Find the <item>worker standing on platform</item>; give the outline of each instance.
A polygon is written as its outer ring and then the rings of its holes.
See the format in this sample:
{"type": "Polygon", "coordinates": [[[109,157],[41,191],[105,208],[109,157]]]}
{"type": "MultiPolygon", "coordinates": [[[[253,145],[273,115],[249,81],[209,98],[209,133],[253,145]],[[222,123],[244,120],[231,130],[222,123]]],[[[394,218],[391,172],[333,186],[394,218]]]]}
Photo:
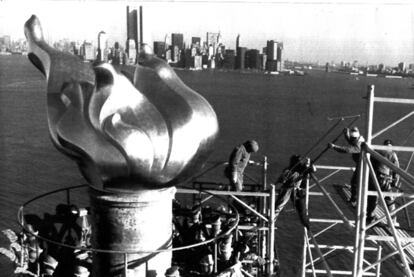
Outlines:
{"type": "Polygon", "coordinates": [[[309,230],[309,219],[307,213],[305,204],[306,188],[305,182],[308,174],[316,171],[316,168],[312,164],[310,159],[302,157],[298,155],[292,155],[290,159],[289,166],[283,172],[276,182],[276,184],[280,184],[282,185],[277,199],[275,205],[275,222],[279,215],[289,200],[290,197],[297,211],[301,221],[304,226],[309,230]]]}
{"type": "Polygon", "coordinates": [[[350,145],[344,146],[340,146],[333,143],[328,143],[328,147],[340,153],[347,153],[352,154],[352,158],[355,163],[356,167],[351,179],[351,196],[349,200],[352,206],[356,206],[357,194],[358,178],[360,171],[360,166],[361,146],[365,139],[361,136],[358,128],[356,127],[350,128],[352,129],[346,128],[344,130],[344,134],[345,138],[350,145]]]}
{"type": "MultiPolygon", "coordinates": [[[[392,188],[398,186],[399,180],[399,175],[385,164],[376,159],[371,156],[371,160],[373,168],[379,184],[382,191],[387,192],[391,192],[392,188]]],[[[367,211],[367,222],[372,222],[375,218],[374,213],[377,203],[377,196],[370,195],[368,196],[367,211]]],[[[396,166],[399,167],[399,162],[398,157],[396,153],[390,149],[385,150],[378,150],[377,152],[383,156],[391,162],[396,166]]],[[[392,212],[395,208],[394,198],[385,195],[384,199],[390,212],[392,212]]],[[[374,184],[374,181],[370,175],[369,184],[369,190],[376,191],[376,188],[374,184]]],[[[384,141],[384,145],[388,146],[392,146],[392,141],[388,139],[384,141]]],[[[394,221],[396,224],[396,216],[394,216],[394,221]]]]}
{"type": "Polygon", "coordinates": [[[243,177],[245,168],[249,164],[254,164],[255,162],[250,160],[251,153],[256,153],[259,149],[258,143],[254,140],[249,140],[234,148],[229,158],[229,163],[225,170],[225,175],[229,180],[231,189],[238,191],[243,191],[243,177]]]}

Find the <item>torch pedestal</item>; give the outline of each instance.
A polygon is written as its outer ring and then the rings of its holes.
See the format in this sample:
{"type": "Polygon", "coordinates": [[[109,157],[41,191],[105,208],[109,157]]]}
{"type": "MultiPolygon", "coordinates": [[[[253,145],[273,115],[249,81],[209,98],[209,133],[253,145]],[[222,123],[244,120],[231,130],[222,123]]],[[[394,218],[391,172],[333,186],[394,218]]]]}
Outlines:
{"type": "MultiPolygon", "coordinates": [[[[115,193],[99,191],[90,186],[89,192],[91,203],[92,241],[92,248],[115,251],[150,251],[172,247],[172,201],[176,191],[175,187],[163,189],[141,190],[134,193],[115,193]]],[[[172,252],[153,253],[125,254],[113,253],[94,253],[92,272],[93,277],[116,277],[125,276],[125,264],[128,263],[128,277],[163,276],[166,269],[171,266],[172,252]]]]}

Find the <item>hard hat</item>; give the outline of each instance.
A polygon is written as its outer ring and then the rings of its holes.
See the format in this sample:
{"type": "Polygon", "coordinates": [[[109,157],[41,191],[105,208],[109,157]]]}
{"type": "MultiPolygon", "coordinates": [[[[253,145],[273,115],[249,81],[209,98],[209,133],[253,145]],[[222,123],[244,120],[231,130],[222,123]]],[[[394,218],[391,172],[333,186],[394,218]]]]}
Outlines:
{"type": "Polygon", "coordinates": [[[360,133],[358,128],[356,127],[352,127],[354,128],[350,129],[350,137],[354,138],[358,138],[360,137],[360,133]]]}
{"type": "Polygon", "coordinates": [[[257,152],[259,150],[259,146],[257,142],[258,141],[253,140],[250,140],[246,141],[244,145],[245,145],[245,146],[249,152],[257,152]]]}
{"type": "Polygon", "coordinates": [[[86,267],[78,265],[78,266],[75,267],[74,274],[75,277],[88,277],[89,275],[89,271],[86,267]]]}
{"type": "Polygon", "coordinates": [[[43,263],[44,266],[47,267],[54,269],[56,269],[56,268],[58,264],[57,260],[53,257],[49,255],[47,255],[44,260],[43,263]]]}

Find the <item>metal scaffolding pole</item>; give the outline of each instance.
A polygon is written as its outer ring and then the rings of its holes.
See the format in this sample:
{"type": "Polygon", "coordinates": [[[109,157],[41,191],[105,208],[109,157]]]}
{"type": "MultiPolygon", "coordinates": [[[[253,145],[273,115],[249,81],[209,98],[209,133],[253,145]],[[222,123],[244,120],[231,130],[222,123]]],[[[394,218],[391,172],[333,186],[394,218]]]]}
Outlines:
{"type": "MultiPolygon", "coordinates": [[[[358,200],[356,220],[355,243],[353,277],[362,277],[363,273],[363,267],[364,253],[366,230],[366,212],[367,202],[368,180],[368,166],[363,161],[361,157],[360,158],[359,186],[358,191],[358,200]]],[[[368,96],[367,109],[366,140],[366,144],[371,145],[372,133],[374,101],[374,85],[369,85],[367,89],[368,96]]]]}
{"type": "MultiPolygon", "coordinates": [[[[308,249],[309,255],[309,259],[310,257],[311,261],[313,260],[311,250],[309,245],[309,241],[306,228],[304,228],[304,243],[302,257],[302,277],[305,277],[306,273],[306,259],[307,255],[306,254],[308,249]]],[[[305,191],[306,189],[305,198],[306,216],[308,216],[309,202],[309,187],[310,181],[309,183],[309,178],[306,178],[306,184],[305,191]]],[[[312,268],[314,269],[313,262],[312,264],[312,268]]]]}
{"type": "Polygon", "coordinates": [[[411,277],[412,277],[411,270],[407,261],[407,259],[403,249],[402,250],[401,242],[399,238],[392,219],[386,203],[379,184],[377,179],[372,165],[367,154],[364,158],[365,158],[365,161],[368,165],[370,170],[371,176],[374,182],[374,184],[379,195],[379,200],[382,206],[383,206],[384,212],[386,216],[388,224],[391,229],[396,245],[401,257],[404,266],[404,270],[406,274],[406,276],[411,277]]]}
{"type": "Polygon", "coordinates": [[[273,185],[270,185],[270,197],[269,210],[270,208],[269,215],[269,230],[268,235],[269,233],[268,246],[268,258],[269,256],[268,271],[269,277],[273,276],[274,272],[274,267],[273,263],[275,259],[275,254],[274,250],[275,242],[275,206],[276,198],[275,185],[271,184],[273,185]]]}

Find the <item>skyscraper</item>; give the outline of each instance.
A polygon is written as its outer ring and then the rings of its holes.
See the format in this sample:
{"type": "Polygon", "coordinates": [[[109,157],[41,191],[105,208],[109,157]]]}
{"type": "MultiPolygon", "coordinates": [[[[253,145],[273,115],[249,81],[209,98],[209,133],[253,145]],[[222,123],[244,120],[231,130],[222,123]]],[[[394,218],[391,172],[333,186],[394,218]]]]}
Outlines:
{"type": "Polygon", "coordinates": [[[255,49],[251,49],[246,52],[246,67],[250,68],[251,69],[260,69],[260,57],[259,50],[255,49]]]}
{"type": "Polygon", "coordinates": [[[282,61],[282,56],[283,46],[283,42],[277,42],[277,60],[282,61]]]}
{"type": "Polygon", "coordinates": [[[154,41],[153,43],[153,47],[154,47],[153,51],[156,56],[164,59],[165,57],[166,45],[164,41],[154,41]]]}
{"type": "Polygon", "coordinates": [[[130,57],[135,57],[137,54],[138,49],[139,51],[139,47],[143,42],[143,23],[142,19],[143,15],[142,6],[139,7],[139,17],[138,12],[136,8],[132,8],[129,6],[127,6],[126,14],[127,24],[127,34],[126,51],[130,57]],[[138,26],[139,28],[139,34],[138,31],[138,26]],[[131,52],[134,51],[134,53],[131,52]]]}
{"type": "Polygon", "coordinates": [[[106,33],[104,31],[100,31],[98,34],[98,60],[101,61],[107,61],[107,57],[106,53],[108,49],[107,45],[107,41],[108,37],[106,33]]]}
{"type": "Polygon", "coordinates": [[[192,42],[192,46],[196,46],[200,47],[201,45],[201,38],[199,37],[192,37],[191,44],[192,42]]]}
{"type": "Polygon", "coordinates": [[[245,67],[245,59],[247,48],[245,47],[239,47],[237,48],[236,65],[236,69],[244,69],[245,67]]]}
{"type": "Polygon", "coordinates": [[[212,45],[213,47],[218,43],[219,33],[207,32],[206,38],[207,44],[208,45],[212,45]]]}
{"type": "Polygon", "coordinates": [[[171,38],[171,43],[174,49],[174,46],[177,46],[179,50],[184,49],[183,34],[179,33],[172,33],[171,38]]]}
{"type": "Polygon", "coordinates": [[[277,53],[278,43],[276,41],[272,40],[268,40],[267,43],[267,48],[266,46],[267,52],[267,60],[277,60],[277,53]]]}
{"type": "Polygon", "coordinates": [[[126,14],[127,22],[127,36],[126,47],[126,51],[131,61],[129,62],[135,63],[136,58],[138,49],[138,21],[137,10],[133,8],[130,12],[130,8],[131,7],[127,6],[126,14]]]}

